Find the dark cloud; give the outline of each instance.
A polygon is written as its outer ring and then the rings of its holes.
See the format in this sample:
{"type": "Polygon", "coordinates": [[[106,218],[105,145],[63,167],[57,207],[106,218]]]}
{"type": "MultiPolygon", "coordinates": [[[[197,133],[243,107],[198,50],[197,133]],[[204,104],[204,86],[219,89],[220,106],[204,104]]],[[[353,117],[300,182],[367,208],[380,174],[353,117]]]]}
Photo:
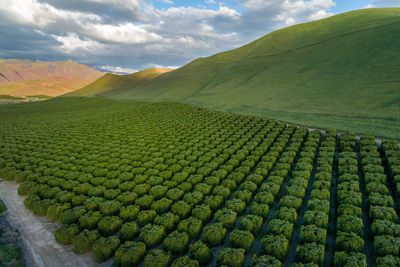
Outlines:
{"type": "Polygon", "coordinates": [[[135,0],[10,0],[5,1],[0,7],[0,56],[8,58],[22,58],[46,60],[55,60],[72,59],[96,67],[106,66],[128,68],[137,70],[154,66],[179,66],[187,63],[200,56],[206,56],[234,48],[254,40],[275,29],[296,23],[329,16],[329,10],[335,3],[331,0],[289,0],[285,1],[275,0],[238,0],[235,6],[227,7],[220,1],[215,2],[219,4],[211,9],[204,8],[172,6],[166,9],[156,9],[153,1],[135,0]]]}

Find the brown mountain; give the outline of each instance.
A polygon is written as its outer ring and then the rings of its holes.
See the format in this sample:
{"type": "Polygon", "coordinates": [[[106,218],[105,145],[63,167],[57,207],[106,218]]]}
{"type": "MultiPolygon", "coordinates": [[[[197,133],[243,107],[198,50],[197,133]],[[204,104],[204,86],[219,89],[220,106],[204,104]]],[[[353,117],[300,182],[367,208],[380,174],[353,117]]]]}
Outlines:
{"type": "Polygon", "coordinates": [[[67,93],[82,88],[105,74],[101,72],[82,64],[77,63],[70,60],[59,62],[35,62],[28,60],[6,59],[8,60],[0,59],[0,95],[23,96],[42,95],[55,96],[67,93]]]}

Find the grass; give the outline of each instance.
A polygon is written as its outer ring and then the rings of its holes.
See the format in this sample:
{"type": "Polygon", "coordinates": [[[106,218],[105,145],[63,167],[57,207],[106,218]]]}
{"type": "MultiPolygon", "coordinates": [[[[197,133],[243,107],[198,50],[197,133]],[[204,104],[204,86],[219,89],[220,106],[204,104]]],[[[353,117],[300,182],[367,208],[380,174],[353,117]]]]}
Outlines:
{"type": "Polygon", "coordinates": [[[273,32],[245,46],[209,57],[197,59],[185,66],[174,71],[163,74],[150,80],[139,83],[124,83],[125,76],[113,76],[113,79],[100,79],[87,87],[94,91],[98,89],[97,95],[117,99],[129,99],[143,101],[177,101],[232,112],[265,116],[310,126],[335,128],[365,134],[372,134],[392,138],[400,138],[400,95],[398,89],[400,85],[400,56],[398,49],[400,42],[398,35],[400,28],[400,8],[389,8],[385,9],[368,9],[350,12],[314,22],[297,25],[273,32]]]}
{"type": "Polygon", "coordinates": [[[127,75],[119,75],[107,73],[95,82],[90,84],[79,90],[77,90],[66,95],[67,96],[94,96],[98,95],[114,97],[112,96],[117,95],[126,92],[127,88],[138,86],[157,77],[162,74],[172,70],[170,69],[161,69],[153,68],[127,75]]]}

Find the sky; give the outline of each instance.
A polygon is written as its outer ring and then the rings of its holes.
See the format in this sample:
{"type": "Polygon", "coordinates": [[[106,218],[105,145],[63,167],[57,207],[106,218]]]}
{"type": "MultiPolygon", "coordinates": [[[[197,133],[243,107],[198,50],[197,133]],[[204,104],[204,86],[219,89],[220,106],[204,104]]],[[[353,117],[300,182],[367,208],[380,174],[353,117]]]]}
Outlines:
{"type": "Polygon", "coordinates": [[[73,60],[104,71],[131,73],[140,70],[153,67],[165,67],[176,68],[182,66],[199,57],[209,56],[219,52],[233,49],[255,40],[277,29],[300,23],[324,18],[341,13],[362,8],[383,7],[400,7],[400,0],[192,0],[19,0],[1,0],[0,11],[0,58],[14,58],[46,61],[73,60]]]}

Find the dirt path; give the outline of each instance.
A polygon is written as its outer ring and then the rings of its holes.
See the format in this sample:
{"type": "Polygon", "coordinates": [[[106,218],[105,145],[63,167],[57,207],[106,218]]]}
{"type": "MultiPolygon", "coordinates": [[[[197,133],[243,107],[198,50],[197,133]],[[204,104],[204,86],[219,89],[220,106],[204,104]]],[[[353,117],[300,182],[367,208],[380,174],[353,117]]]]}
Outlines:
{"type": "Polygon", "coordinates": [[[39,217],[34,215],[30,210],[26,209],[23,203],[24,197],[22,197],[17,194],[18,184],[11,182],[0,180],[0,197],[5,203],[8,209],[5,215],[10,223],[19,230],[23,244],[34,266],[42,267],[56,267],[67,266],[65,267],[91,266],[95,265],[91,254],[77,255],[72,250],[72,246],[63,246],[57,243],[54,238],[54,233],[57,228],[57,224],[51,222],[45,217],[39,217]]]}

